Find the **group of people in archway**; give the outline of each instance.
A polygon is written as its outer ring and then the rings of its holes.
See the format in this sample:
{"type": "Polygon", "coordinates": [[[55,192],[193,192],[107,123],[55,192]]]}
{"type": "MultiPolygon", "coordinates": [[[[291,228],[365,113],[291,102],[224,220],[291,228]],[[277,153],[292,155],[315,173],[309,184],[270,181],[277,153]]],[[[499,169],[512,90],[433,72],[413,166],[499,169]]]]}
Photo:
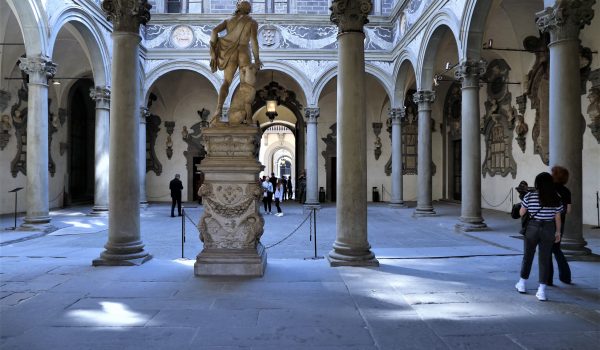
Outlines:
{"type": "Polygon", "coordinates": [[[260,185],[263,190],[263,200],[264,212],[267,216],[272,214],[272,204],[274,200],[277,211],[274,216],[284,216],[283,212],[281,208],[281,203],[285,200],[292,199],[293,187],[292,188],[291,176],[279,178],[275,177],[275,173],[271,173],[271,177],[267,179],[264,175],[260,180],[260,185]]]}
{"type": "Polygon", "coordinates": [[[538,174],[535,179],[534,188],[529,188],[527,182],[522,181],[517,189],[521,199],[520,208],[518,214],[513,214],[514,217],[525,219],[522,232],[524,236],[524,252],[520,274],[520,278],[515,287],[519,293],[526,293],[526,282],[529,276],[537,247],[538,249],[539,285],[536,294],[538,300],[543,301],[547,300],[546,293],[546,286],[553,286],[553,266],[552,255],[554,255],[557,262],[560,281],[566,284],[571,284],[571,271],[568,263],[561,249],[561,241],[564,231],[565,215],[571,211],[571,193],[565,185],[568,181],[569,173],[567,169],[561,166],[554,166],[551,170],[552,174],[545,172],[538,174]]]}

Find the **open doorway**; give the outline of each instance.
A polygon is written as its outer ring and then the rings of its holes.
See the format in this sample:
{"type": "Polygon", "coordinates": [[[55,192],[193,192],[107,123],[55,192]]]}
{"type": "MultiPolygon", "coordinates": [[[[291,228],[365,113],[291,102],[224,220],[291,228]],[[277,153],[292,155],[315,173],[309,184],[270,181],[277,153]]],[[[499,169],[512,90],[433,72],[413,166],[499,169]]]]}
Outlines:
{"type": "Polygon", "coordinates": [[[68,204],[84,204],[93,203],[94,197],[94,186],[95,156],[94,146],[95,142],[95,102],[91,99],[89,91],[95,85],[91,79],[78,79],[69,90],[68,109],[69,133],[69,187],[68,204]]]}

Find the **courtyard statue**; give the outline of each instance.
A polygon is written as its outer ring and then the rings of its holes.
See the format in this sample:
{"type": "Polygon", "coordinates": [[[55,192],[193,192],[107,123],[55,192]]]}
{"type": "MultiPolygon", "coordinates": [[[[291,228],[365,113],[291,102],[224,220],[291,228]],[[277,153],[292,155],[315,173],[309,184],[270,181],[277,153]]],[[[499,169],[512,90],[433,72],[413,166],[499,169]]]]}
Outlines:
{"type": "MultiPolygon", "coordinates": [[[[217,107],[210,124],[217,124],[221,116],[224,102],[229,92],[229,88],[236,72],[240,68],[242,83],[248,84],[252,79],[252,89],[239,89],[236,94],[244,94],[236,103],[245,105],[251,94],[253,99],[255,77],[247,80],[248,74],[252,74],[247,66],[253,66],[255,74],[262,66],[259,56],[259,49],[257,37],[258,23],[249,15],[251,11],[251,2],[242,0],[237,3],[235,12],[233,16],[219,24],[212,30],[210,42],[210,51],[211,59],[210,64],[212,72],[219,70],[224,71],[224,81],[219,91],[217,107]],[[253,53],[254,63],[251,62],[250,50],[253,53]],[[218,35],[226,29],[227,34],[223,36],[218,35]]],[[[246,114],[242,120],[246,120],[251,117],[246,114]]],[[[241,117],[236,114],[237,119],[241,117]]]]}

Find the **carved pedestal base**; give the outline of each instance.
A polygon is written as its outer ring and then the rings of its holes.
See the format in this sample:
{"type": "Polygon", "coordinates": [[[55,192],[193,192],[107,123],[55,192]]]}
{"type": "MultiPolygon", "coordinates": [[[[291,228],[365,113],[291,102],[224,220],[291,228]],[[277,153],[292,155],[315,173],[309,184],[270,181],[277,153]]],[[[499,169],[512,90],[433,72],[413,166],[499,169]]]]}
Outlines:
{"type": "Polygon", "coordinates": [[[262,190],[258,183],[258,177],[261,167],[257,160],[256,153],[260,140],[258,128],[250,126],[216,126],[202,130],[202,142],[208,154],[199,167],[205,175],[205,180],[199,192],[203,199],[204,211],[199,223],[200,238],[205,248],[198,254],[195,266],[195,274],[199,276],[262,276],[266,266],[266,252],[260,241],[264,226],[264,220],[259,211],[259,202],[262,198],[262,190]]]}

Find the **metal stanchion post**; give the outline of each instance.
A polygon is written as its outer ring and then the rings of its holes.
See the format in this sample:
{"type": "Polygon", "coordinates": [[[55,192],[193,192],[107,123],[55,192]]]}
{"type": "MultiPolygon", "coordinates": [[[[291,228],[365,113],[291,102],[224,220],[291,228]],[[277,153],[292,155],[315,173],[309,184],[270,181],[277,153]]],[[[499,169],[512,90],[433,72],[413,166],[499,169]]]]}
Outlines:
{"type": "Polygon", "coordinates": [[[16,194],[15,195],[14,214],[14,227],[8,228],[6,229],[11,230],[16,230],[17,226],[17,192],[24,188],[22,187],[18,187],[14,189],[7,192],[12,193],[16,194]]]}
{"type": "Polygon", "coordinates": [[[600,229],[600,195],[598,190],[596,193],[596,198],[597,216],[597,226],[591,228],[594,229],[600,229]]]}
{"type": "Polygon", "coordinates": [[[317,208],[312,208],[311,211],[312,219],[314,230],[314,255],[313,257],[305,258],[305,260],[309,259],[313,260],[324,259],[324,257],[322,256],[318,256],[317,253],[317,238],[316,219],[316,214],[317,208]]]}
{"type": "Polygon", "coordinates": [[[181,248],[181,257],[183,260],[184,256],[184,252],[185,234],[185,216],[186,218],[185,208],[182,208],[182,229],[181,248]]]}

